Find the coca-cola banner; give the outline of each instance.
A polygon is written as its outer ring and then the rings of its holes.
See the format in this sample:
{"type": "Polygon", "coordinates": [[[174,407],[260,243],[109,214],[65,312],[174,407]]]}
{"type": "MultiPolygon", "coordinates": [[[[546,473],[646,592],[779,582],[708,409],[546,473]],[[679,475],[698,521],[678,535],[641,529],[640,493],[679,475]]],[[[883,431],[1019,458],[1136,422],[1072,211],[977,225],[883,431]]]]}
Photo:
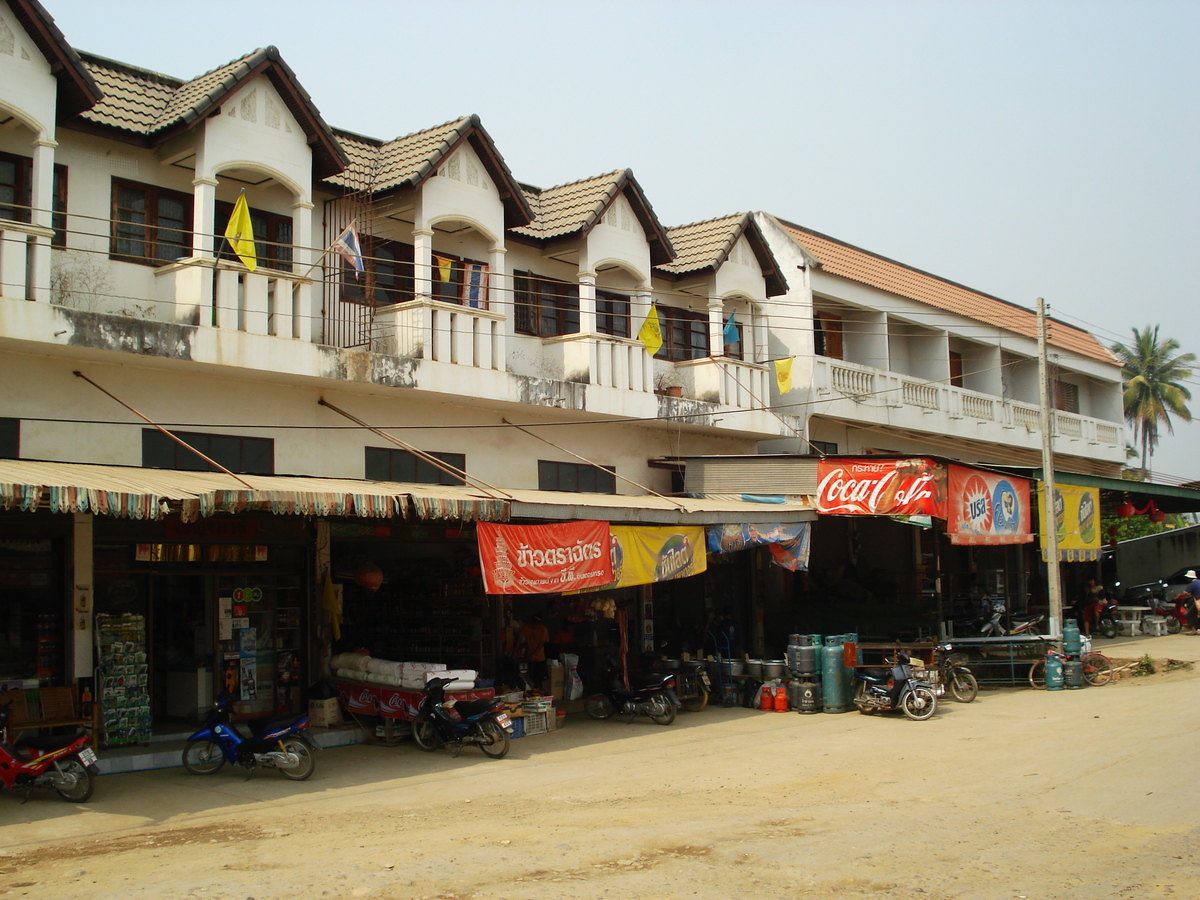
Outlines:
{"type": "Polygon", "coordinates": [[[540,525],[519,526],[480,521],[476,525],[485,591],[494,594],[525,594],[559,592],[608,584],[613,581],[609,523],[601,521],[579,521],[540,525]]]}
{"type": "Polygon", "coordinates": [[[817,510],[821,514],[902,516],[921,515],[946,517],[946,466],[930,458],[879,459],[859,458],[855,459],[820,459],[817,464],[818,483],[817,510]]]}
{"type": "Polygon", "coordinates": [[[1025,479],[953,465],[949,468],[949,490],[950,498],[947,531],[953,544],[1008,544],[1032,542],[1029,481],[1025,479]]]}

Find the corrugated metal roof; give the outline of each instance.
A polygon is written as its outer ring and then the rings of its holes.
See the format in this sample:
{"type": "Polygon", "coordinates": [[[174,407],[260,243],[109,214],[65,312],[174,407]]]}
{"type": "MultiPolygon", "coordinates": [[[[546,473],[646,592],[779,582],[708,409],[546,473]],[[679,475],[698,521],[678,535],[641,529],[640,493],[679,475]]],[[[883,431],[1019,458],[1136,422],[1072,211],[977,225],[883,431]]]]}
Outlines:
{"type": "MultiPolygon", "coordinates": [[[[1037,316],[1033,310],[983,293],[861,249],[786,221],[780,222],[797,242],[818,260],[822,271],[995,326],[1033,339],[1037,338],[1037,316]]],[[[1107,363],[1116,363],[1111,353],[1090,333],[1056,320],[1050,320],[1048,340],[1050,344],[1107,363]]]]}

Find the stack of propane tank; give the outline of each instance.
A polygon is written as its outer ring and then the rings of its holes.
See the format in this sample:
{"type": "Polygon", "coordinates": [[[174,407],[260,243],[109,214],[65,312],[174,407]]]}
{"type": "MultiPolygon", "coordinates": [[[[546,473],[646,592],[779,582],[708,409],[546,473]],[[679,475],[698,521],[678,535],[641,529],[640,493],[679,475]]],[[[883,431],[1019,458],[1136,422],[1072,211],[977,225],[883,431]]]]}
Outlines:
{"type": "MultiPolygon", "coordinates": [[[[725,705],[739,705],[773,711],[795,710],[803,714],[847,712],[854,708],[852,701],[856,666],[845,664],[844,644],[857,644],[858,634],[825,635],[790,634],[785,660],[723,659],[714,663],[714,690],[722,692],[725,705]]],[[[859,650],[854,662],[862,663],[859,650]]]]}

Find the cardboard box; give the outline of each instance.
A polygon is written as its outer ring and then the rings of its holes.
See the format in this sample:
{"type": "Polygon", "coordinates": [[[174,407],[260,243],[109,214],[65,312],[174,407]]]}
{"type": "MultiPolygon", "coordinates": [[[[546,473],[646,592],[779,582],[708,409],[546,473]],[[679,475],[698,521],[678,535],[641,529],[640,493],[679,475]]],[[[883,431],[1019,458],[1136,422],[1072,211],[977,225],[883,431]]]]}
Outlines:
{"type": "Polygon", "coordinates": [[[311,725],[321,727],[327,727],[341,723],[342,721],[338,699],[336,697],[326,699],[309,701],[309,715],[311,719],[311,725]]]}
{"type": "Polygon", "coordinates": [[[565,669],[558,667],[553,667],[549,670],[550,690],[550,695],[557,701],[563,700],[565,696],[565,669]]]}

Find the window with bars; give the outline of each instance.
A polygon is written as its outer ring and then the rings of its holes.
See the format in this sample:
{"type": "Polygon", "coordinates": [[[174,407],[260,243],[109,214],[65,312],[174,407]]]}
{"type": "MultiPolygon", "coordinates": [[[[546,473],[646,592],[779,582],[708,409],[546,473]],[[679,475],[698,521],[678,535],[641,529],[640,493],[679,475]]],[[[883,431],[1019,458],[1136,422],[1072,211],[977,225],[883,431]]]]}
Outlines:
{"type": "Polygon", "coordinates": [[[578,285],[539,278],[529,272],[514,272],[515,305],[514,310],[514,329],[519,333],[543,337],[579,333],[579,308],[578,285]]]}
{"type": "Polygon", "coordinates": [[[605,466],[601,468],[587,464],[539,460],[538,465],[539,490],[552,491],[616,494],[615,466],[605,466]]]}
{"type": "MultiPolygon", "coordinates": [[[[465,483],[461,477],[443,471],[431,463],[404,449],[365,447],[365,476],[368,480],[446,485],[459,485],[465,483]]],[[[465,471],[465,454],[426,451],[429,455],[461,471],[465,471]]]]}
{"type": "MultiPolygon", "coordinates": [[[[32,221],[32,185],[33,167],[31,158],[4,153],[0,153],[0,218],[28,224],[32,221]]],[[[53,169],[52,202],[52,227],[55,232],[51,242],[54,247],[62,248],[66,246],[67,166],[56,164],[53,169]]]]}
{"type": "MultiPolygon", "coordinates": [[[[269,475],[274,473],[273,439],[204,433],[174,432],[180,439],[233,473],[269,475]]],[[[143,429],[142,434],[142,463],[144,467],[192,471],[220,471],[196,454],[156,429],[143,429]]]]}
{"type": "Polygon", "coordinates": [[[602,334],[628,338],[630,334],[630,298],[626,295],[604,290],[596,290],[597,331],[602,334]]]}
{"type": "Polygon", "coordinates": [[[664,342],[656,357],[674,361],[690,360],[708,356],[710,344],[707,314],[679,308],[659,305],[658,310],[662,326],[664,342]]]}
{"type": "MultiPolygon", "coordinates": [[[[251,224],[255,240],[255,251],[258,265],[282,271],[291,271],[293,262],[293,221],[292,217],[267,212],[250,207],[251,224]]],[[[223,236],[233,211],[233,203],[218,202],[215,206],[216,241],[218,258],[232,261],[237,259],[223,236]]]]}
{"type": "Polygon", "coordinates": [[[191,255],[192,196],[155,186],[136,183],[114,178],[112,184],[112,228],[110,254],[115,258],[137,263],[160,266],[191,255]]]}

